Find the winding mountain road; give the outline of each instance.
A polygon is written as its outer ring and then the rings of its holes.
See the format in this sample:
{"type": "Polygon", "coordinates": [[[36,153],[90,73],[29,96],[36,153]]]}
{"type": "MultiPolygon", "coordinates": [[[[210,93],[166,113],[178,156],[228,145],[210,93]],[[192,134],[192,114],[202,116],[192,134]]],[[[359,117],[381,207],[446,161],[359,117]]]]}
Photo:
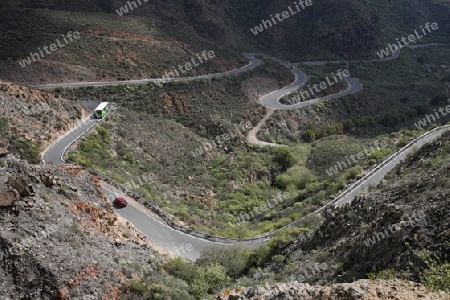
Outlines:
{"type": "Polygon", "coordinates": [[[249,59],[249,64],[243,67],[219,73],[189,77],[165,78],[155,78],[149,79],[129,80],[120,81],[102,82],[85,82],[63,83],[53,83],[41,85],[30,85],[31,88],[40,89],[42,90],[60,88],[68,88],[91,87],[111,86],[124,85],[140,85],[150,83],[178,82],[186,82],[195,80],[216,78],[221,77],[235,75],[248,71],[260,65],[261,61],[257,59],[250,53],[243,53],[244,56],[249,59]]]}
{"type": "Polygon", "coordinates": [[[425,47],[436,46],[441,46],[446,45],[448,44],[432,43],[430,44],[405,45],[400,48],[399,48],[393,52],[391,56],[386,57],[378,59],[360,60],[348,60],[326,61],[319,61],[301,62],[297,64],[301,64],[313,66],[324,65],[328,63],[330,64],[355,63],[371,63],[382,62],[391,61],[396,59],[399,57],[402,48],[409,48],[413,49],[425,47]]]}
{"type": "MultiPolygon", "coordinates": [[[[415,49],[417,48],[435,46],[442,46],[447,44],[432,43],[432,44],[407,45],[396,49],[391,56],[378,59],[364,60],[350,60],[328,61],[320,61],[293,63],[284,62],[278,59],[270,57],[273,60],[290,69],[295,74],[295,80],[291,85],[263,96],[259,100],[261,104],[269,109],[264,117],[247,135],[247,141],[252,144],[263,147],[264,146],[272,146],[277,147],[282,145],[266,142],[258,140],[257,135],[258,131],[263,127],[275,110],[293,110],[306,107],[333,99],[335,99],[361,91],[363,87],[359,79],[350,77],[343,79],[347,82],[348,88],[344,91],[335,94],[331,94],[324,97],[310,100],[289,105],[279,103],[280,99],[286,95],[295,91],[306,83],[306,75],[294,65],[301,64],[315,66],[324,65],[328,63],[338,64],[347,63],[370,63],[391,61],[399,58],[402,48],[408,48],[415,49]]],[[[248,53],[247,55],[254,57],[261,54],[255,53],[248,53]]]]}
{"type": "MultiPolygon", "coordinates": [[[[207,247],[213,245],[229,245],[229,243],[214,242],[191,235],[188,235],[171,227],[162,219],[147,212],[149,210],[137,202],[129,204],[126,208],[114,208],[116,213],[125,219],[129,221],[148,238],[165,249],[188,259],[193,260],[199,258],[202,251],[207,247]],[[186,247],[193,248],[187,252],[186,247]],[[185,251],[180,250],[183,246],[185,251]]],[[[65,165],[64,154],[68,147],[76,141],[93,127],[102,121],[90,118],[87,119],[74,129],[58,140],[45,151],[42,156],[43,162],[55,165],[65,165]]],[[[113,198],[124,196],[120,191],[113,191],[106,183],[102,182],[101,183],[105,193],[112,202],[113,198]]],[[[256,247],[264,242],[264,238],[258,241],[243,241],[238,243],[250,248],[256,247]]]]}
{"type": "MultiPolygon", "coordinates": [[[[169,226],[161,219],[147,212],[147,209],[138,203],[133,202],[123,209],[115,209],[115,212],[132,223],[139,230],[154,242],[167,250],[186,258],[194,260],[200,257],[202,251],[207,247],[213,245],[222,245],[241,244],[247,247],[252,248],[263,244],[271,235],[270,233],[260,238],[249,241],[244,240],[225,243],[212,241],[184,233],[169,226]]],[[[429,132],[418,138],[393,155],[377,167],[375,171],[370,173],[361,180],[355,183],[345,191],[336,197],[334,201],[328,204],[342,205],[351,200],[353,196],[366,189],[369,185],[378,183],[384,176],[388,172],[403,159],[413,146],[418,146],[437,137],[449,128],[445,126],[429,132]]],[[[269,108],[269,112],[278,109],[295,109],[308,106],[359,91],[362,87],[358,80],[353,78],[348,78],[349,89],[340,93],[292,105],[283,105],[278,102],[280,98],[302,86],[306,81],[306,76],[302,71],[288,63],[279,62],[292,70],[295,75],[295,80],[291,85],[263,96],[260,100],[263,105],[269,108]]],[[[58,165],[65,164],[63,156],[68,147],[94,126],[101,121],[90,118],[83,122],[77,127],[58,140],[45,151],[42,156],[43,162],[58,165]]],[[[250,61],[249,65],[243,68],[222,73],[181,79],[181,77],[172,81],[194,80],[219,76],[227,76],[240,73],[255,67],[260,64],[260,60],[256,59],[254,54],[246,54],[250,61]]],[[[156,81],[158,79],[145,79],[130,82],[100,83],[75,83],[38,86],[43,89],[61,87],[97,86],[123,84],[139,84],[156,81]]],[[[112,198],[123,195],[111,189],[103,182],[102,186],[107,194],[112,198]]],[[[95,106],[91,103],[85,103],[89,110],[93,110],[95,106]]]]}
{"type": "Polygon", "coordinates": [[[441,136],[445,132],[450,129],[449,125],[438,127],[427,132],[415,139],[383,161],[382,163],[378,165],[361,179],[357,181],[341,193],[331,202],[317,210],[316,213],[320,212],[328,206],[334,204],[335,207],[342,206],[353,200],[355,196],[364,192],[368,192],[369,185],[376,185],[382,181],[386,174],[387,174],[404,159],[411,152],[414,147],[419,148],[425,144],[434,140],[441,136]]]}

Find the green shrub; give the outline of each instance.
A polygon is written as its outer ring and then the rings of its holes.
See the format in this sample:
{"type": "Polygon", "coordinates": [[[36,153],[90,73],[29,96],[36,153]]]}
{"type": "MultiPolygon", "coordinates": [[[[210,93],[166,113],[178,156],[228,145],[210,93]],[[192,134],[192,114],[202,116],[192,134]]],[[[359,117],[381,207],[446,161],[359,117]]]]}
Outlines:
{"type": "Polygon", "coordinates": [[[383,149],[378,149],[368,156],[368,159],[371,160],[373,159],[374,160],[377,162],[378,162],[383,158],[390,154],[391,152],[391,150],[386,148],[381,148],[383,149]]]}
{"type": "Polygon", "coordinates": [[[314,179],[314,177],[311,171],[304,167],[298,166],[294,166],[285,173],[277,175],[275,179],[275,184],[278,188],[282,189],[286,189],[288,185],[292,184],[298,189],[304,189],[308,183],[314,179]]]}
{"type": "Polygon", "coordinates": [[[391,269],[386,269],[381,271],[367,274],[368,278],[372,280],[389,280],[393,279],[398,278],[406,280],[408,279],[408,272],[404,272],[398,271],[391,269]]]}
{"type": "Polygon", "coordinates": [[[230,284],[231,283],[231,279],[230,278],[227,274],[227,272],[226,268],[218,264],[212,264],[214,265],[210,265],[201,271],[205,272],[204,273],[204,279],[208,284],[208,292],[211,294],[218,292],[220,289],[230,284]]]}
{"type": "Polygon", "coordinates": [[[1,117],[0,120],[0,133],[2,133],[2,135],[6,135],[7,134],[9,129],[8,120],[6,117],[1,117]]]}
{"type": "MultiPolygon", "coordinates": [[[[163,283],[159,283],[149,282],[151,278],[148,280],[134,280],[130,282],[125,287],[126,292],[121,299],[136,299],[137,296],[139,299],[154,300],[163,300],[167,299],[180,300],[190,300],[194,298],[185,291],[173,286],[168,286],[163,283]]],[[[169,280],[168,284],[172,283],[169,280]]]]}
{"type": "Polygon", "coordinates": [[[27,160],[29,163],[34,164],[39,164],[41,161],[40,154],[40,150],[38,146],[32,142],[22,137],[15,140],[12,140],[9,148],[11,152],[19,154],[21,158],[27,160]]]}
{"type": "Polygon", "coordinates": [[[131,281],[129,284],[131,292],[138,295],[144,295],[146,288],[145,283],[144,283],[141,281],[131,281]]]}
{"type": "Polygon", "coordinates": [[[318,139],[324,138],[329,136],[342,134],[344,130],[344,127],[352,125],[347,122],[347,124],[345,125],[341,123],[334,123],[326,126],[321,129],[317,129],[314,124],[310,124],[307,126],[307,130],[302,133],[302,139],[306,142],[312,142],[318,139]]]}
{"type": "Polygon", "coordinates": [[[362,171],[363,170],[361,166],[355,166],[348,169],[344,172],[344,178],[347,180],[351,180],[356,178],[362,171]]]}
{"type": "Polygon", "coordinates": [[[41,197],[45,202],[49,202],[51,199],[51,197],[47,194],[44,192],[43,191],[40,195],[41,197]]]}
{"type": "Polygon", "coordinates": [[[397,125],[399,122],[399,117],[395,115],[387,114],[385,114],[380,121],[381,124],[386,127],[391,127],[397,125]]]}
{"type": "Polygon", "coordinates": [[[428,267],[423,272],[420,277],[423,284],[427,287],[433,290],[441,290],[446,292],[450,292],[450,262],[443,263],[441,259],[435,254],[432,255],[429,250],[424,250],[418,255],[426,265],[428,267]]]}
{"type": "Polygon", "coordinates": [[[237,278],[241,276],[246,267],[247,262],[249,257],[249,251],[245,249],[241,246],[235,246],[231,247],[227,246],[212,246],[207,248],[203,251],[201,256],[196,262],[197,265],[204,267],[215,264],[219,264],[225,268],[229,276],[233,278],[237,278]]]}
{"type": "Polygon", "coordinates": [[[284,172],[295,164],[295,160],[288,147],[282,147],[276,150],[273,160],[277,165],[278,166],[280,171],[284,172]]]}
{"type": "Polygon", "coordinates": [[[298,228],[292,227],[286,229],[279,232],[275,235],[265,244],[254,250],[250,256],[248,268],[252,268],[262,267],[272,260],[272,257],[279,254],[291,244],[302,237],[309,230],[305,228],[298,228]]]}
{"type": "Polygon", "coordinates": [[[425,270],[421,278],[422,281],[425,286],[433,290],[441,290],[446,292],[450,292],[450,263],[446,263],[441,265],[434,262],[429,269],[425,270]]]}
{"type": "Polygon", "coordinates": [[[231,279],[227,274],[226,268],[216,263],[205,267],[198,266],[184,261],[179,257],[168,262],[164,265],[164,269],[171,275],[181,279],[187,282],[189,286],[190,294],[191,294],[198,299],[203,299],[205,295],[209,293],[211,294],[216,293],[223,287],[231,283],[231,279]]]}
{"type": "Polygon", "coordinates": [[[177,258],[167,262],[164,266],[164,269],[170,274],[179,278],[183,280],[188,281],[195,276],[195,265],[186,262],[182,259],[181,258],[177,258]]]}
{"type": "Polygon", "coordinates": [[[63,127],[63,123],[61,122],[57,122],[55,126],[55,127],[58,131],[62,129],[63,127]]]}

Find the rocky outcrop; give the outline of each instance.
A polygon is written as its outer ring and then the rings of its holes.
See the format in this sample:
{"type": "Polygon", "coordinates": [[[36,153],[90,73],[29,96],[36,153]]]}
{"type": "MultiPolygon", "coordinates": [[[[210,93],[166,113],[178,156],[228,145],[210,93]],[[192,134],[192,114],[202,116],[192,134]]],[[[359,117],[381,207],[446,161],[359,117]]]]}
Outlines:
{"type": "Polygon", "coordinates": [[[263,287],[239,288],[227,291],[216,298],[219,300],[242,300],[246,299],[259,300],[283,299],[290,300],[298,299],[307,300],[314,300],[355,299],[366,300],[377,299],[381,300],[386,299],[408,300],[415,299],[431,300],[436,299],[443,300],[450,299],[450,295],[440,292],[431,292],[421,285],[413,282],[397,280],[382,281],[360,280],[352,283],[333,284],[329,286],[313,286],[296,282],[267,285],[263,287]]]}
{"type": "Polygon", "coordinates": [[[4,191],[0,191],[0,208],[8,207],[12,206],[14,201],[16,201],[20,199],[20,195],[17,191],[13,189],[11,189],[4,191]]]}
{"type": "Polygon", "coordinates": [[[9,152],[20,155],[22,154],[20,147],[25,148],[26,142],[27,141],[39,146],[39,150],[41,151],[48,147],[58,136],[74,127],[74,126],[89,115],[88,111],[78,103],[61,98],[57,98],[47,93],[20,86],[0,80],[0,147],[0,157],[4,156],[9,152]]]}
{"type": "Polygon", "coordinates": [[[140,267],[151,269],[152,251],[146,244],[143,237],[133,226],[116,215],[111,206],[103,197],[98,181],[92,179],[86,171],[69,168],[57,168],[29,165],[11,156],[0,159],[0,164],[6,167],[0,168],[0,241],[0,299],[118,299],[122,285],[130,278],[141,277],[140,267]],[[129,266],[133,261],[139,268],[129,266]]]}
{"type": "Polygon", "coordinates": [[[15,190],[19,193],[21,197],[25,197],[33,195],[33,188],[30,182],[29,178],[22,176],[12,176],[8,179],[7,183],[11,188],[15,190]]]}
{"type": "Polygon", "coordinates": [[[22,176],[12,176],[8,178],[5,188],[0,186],[0,208],[5,208],[13,206],[15,201],[21,200],[21,197],[26,197],[34,195],[33,188],[29,182],[29,178],[22,176]]]}
{"type": "Polygon", "coordinates": [[[1,148],[0,149],[0,157],[4,157],[9,153],[7,149],[1,148]]]}
{"type": "Polygon", "coordinates": [[[41,174],[40,177],[43,183],[48,187],[54,186],[55,185],[59,185],[61,184],[61,180],[56,176],[52,175],[54,174],[44,173],[46,174],[41,174]]]}

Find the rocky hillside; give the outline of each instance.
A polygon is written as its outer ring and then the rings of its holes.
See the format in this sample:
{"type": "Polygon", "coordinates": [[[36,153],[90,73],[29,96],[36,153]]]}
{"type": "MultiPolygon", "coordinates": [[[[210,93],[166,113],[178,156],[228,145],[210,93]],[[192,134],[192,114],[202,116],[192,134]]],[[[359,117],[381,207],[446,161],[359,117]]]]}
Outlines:
{"type": "Polygon", "coordinates": [[[450,245],[450,219],[447,217],[450,213],[449,183],[450,153],[449,131],[438,140],[423,147],[394,170],[381,185],[368,194],[360,197],[350,205],[338,211],[330,211],[325,222],[308,242],[302,242],[297,246],[305,252],[319,249],[327,252],[342,263],[341,279],[349,281],[353,278],[363,278],[369,273],[377,273],[387,269],[407,272],[407,277],[417,280],[426,266],[421,255],[429,251],[431,256],[436,255],[442,263],[449,261],[450,245]]]}
{"type": "MultiPolygon", "coordinates": [[[[127,222],[118,217],[103,193],[98,179],[79,167],[71,166],[56,168],[45,166],[33,166],[9,156],[0,158],[0,275],[0,290],[5,299],[118,299],[121,295],[129,299],[138,299],[139,291],[150,290],[150,295],[159,295],[168,299],[192,299],[187,293],[188,288],[184,281],[159,273],[159,256],[147,246],[143,237],[127,222]],[[144,276],[148,278],[144,288],[139,280],[144,276]]],[[[281,278],[294,277],[290,283],[271,284],[259,287],[228,290],[218,299],[271,299],[303,297],[307,299],[373,299],[375,295],[381,299],[389,299],[395,296],[399,299],[450,299],[448,295],[441,292],[432,293],[420,284],[407,281],[374,281],[362,280],[351,283],[329,284],[338,281],[351,282],[371,272],[378,273],[384,270],[386,275],[426,281],[434,277],[421,277],[426,273],[420,250],[427,249],[439,258],[439,266],[447,261],[449,228],[448,218],[449,162],[450,132],[439,140],[424,147],[400,166],[382,186],[343,210],[328,212],[322,225],[309,239],[296,241],[277,254],[262,274],[274,272],[281,278]],[[295,280],[322,284],[318,286],[295,282],[295,280]],[[380,232],[387,235],[380,238],[373,235],[380,232]],[[310,274],[298,273],[302,268],[310,274]]]]}
{"type": "Polygon", "coordinates": [[[158,263],[153,252],[147,245],[142,235],[136,231],[130,223],[121,219],[114,213],[112,205],[102,192],[98,179],[78,167],[68,166],[61,168],[53,168],[29,165],[10,156],[0,159],[0,227],[0,299],[118,299],[119,295],[126,294],[130,280],[140,278],[146,272],[152,273],[153,282],[157,283],[164,277],[156,271],[158,263]]]}
{"type": "Polygon", "coordinates": [[[40,163],[40,152],[46,148],[61,134],[72,128],[79,122],[88,116],[89,112],[79,104],[62,98],[58,98],[47,93],[20,86],[0,80],[0,153],[10,152],[19,155],[33,163],[40,163]]]}
{"type": "MultiPolygon", "coordinates": [[[[130,224],[116,216],[110,204],[102,192],[98,179],[79,167],[69,166],[54,168],[47,166],[32,166],[4,154],[0,161],[0,290],[5,299],[118,299],[121,295],[135,300],[144,288],[138,280],[146,275],[145,289],[168,299],[192,299],[187,293],[188,288],[185,282],[158,272],[158,256],[146,244],[144,239],[130,224]]],[[[289,282],[249,288],[232,289],[218,299],[272,299],[302,297],[306,299],[373,299],[376,294],[381,300],[393,297],[400,299],[450,299],[441,292],[432,293],[420,284],[407,281],[353,281],[374,272],[374,278],[399,277],[427,282],[426,269],[421,250],[426,249],[439,258],[439,266],[447,261],[449,229],[448,216],[449,166],[450,134],[446,134],[443,138],[424,147],[400,166],[382,186],[354,202],[351,207],[338,211],[329,211],[321,227],[310,237],[304,241],[298,239],[277,254],[264,270],[262,280],[266,274],[273,273],[279,281],[289,282]],[[302,268],[308,271],[309,276],[299,272],[302,268]],[[350,283],[330,284],[337,281],[350,283]],[[312,282],[321,286],[311,286],[312,282]]]]}
{"type": "MultiPolygon", "coordinates": [[[[259,50],[286,57],[294,61],[343,57],[372,57],[389,42],[408,34],[430,20],[443,24],[448,20],[450,12],[447,6],[436,4],[430,0],[424,1],[377,1],[331,0],[315,2],[281,22],[273,24],[258,34],[254,34],[251,29],[261,26],[263,20],[270,21],[272,15],[295,8],[290,0],[265,1],[253,0],[244,2],[235,0],[217,1],[194,0],[184,1],[178,0],[169,2],[157,0],[131,6],[126,1],[114,0],[79,1],[75,3],[70,1],[19,0],[2,2],[0,8],[4,17],[0,22],[0,28],[4,29],[0,41],[3,46],[0,50],[0,78],[17,82],[46,82],[94,80],[129,79],[149,77],[160,77],[175,64],[183,64],[197,53],[206,50],[214,50],[218,58],[197,68],[188,74],[213,72],[228,69],[243,62],[239,55],[240,51],[252,51],[259,50]],[[23,68],[18,63],[45,46],[49,46],[69,32],[79,31],[81,37],[23,68]],[[126,8],[127,12],[116,13],[126,8]]],[[[420,42],[446,42],[449,29],[443,25],[431,36],[423,38],[420,42]]]]}
{"type": "Polygon", "coordinates": [[[430,300],[437,299],[441,300],[450,299],[450,295],[440,292],[431,292],[420,284],[398,280],[380,281],[360,280],[353,283],[335,284],[328,286],[311,286],[308,284],[300,284],[297,282],[282,284],[274,284],[261,287],[245,288],[239,288],[220,295],[217,300],[242,300],[246,299],[257,300],[294,299],[314,300],[317,299],[356,299],[367,300],[378,299],[382,300],[393,299],[402,300],[419,299],[430,300]]]}
{"type": "MultiPolygon", "coordinates": [[[[425,286],[450,292],[450,278],[449,274],[450,232],[449,172],[450,168],[450,132],[447,131],[441,138],[424,146],[394,169],[382,183],[371,191],[356,198],[351,204],[339,209],[329,209],[325,214],[322,224],[308,236],[301,238],[297,236],[283,242],[265,263],[258,263],[260,271],[251,273],[253,278],[263,282],[272,278],[289,282],[297,281],[310,284],[327,285],[333,283],[353,282],[358,279],[388,279],[399,278],[423,283],[425,286]]],[[[361,290],[362,299],[370,299],[370,290],[375,289],[384,290],[390,285],[382,284],[379,289],[375,283],[360,282],[353,285],[335,285],[330,288],[317,288],[325,293],[331,293],[350,288],[348,296],[355,296],[361,290]]],[[[249,298],[261,294],[279,294],[295,292],[302,293],[307,290],[318,291],[307,286],[291,283],[277,288],[245,290],[249,298]]],[[[407,295],[398,296],[403,299],[407,295]]],[[[418,294],[411,298],[419,298],[418,294]]],[[[402,283],[403,286],[413,285],[402,283]]]]}

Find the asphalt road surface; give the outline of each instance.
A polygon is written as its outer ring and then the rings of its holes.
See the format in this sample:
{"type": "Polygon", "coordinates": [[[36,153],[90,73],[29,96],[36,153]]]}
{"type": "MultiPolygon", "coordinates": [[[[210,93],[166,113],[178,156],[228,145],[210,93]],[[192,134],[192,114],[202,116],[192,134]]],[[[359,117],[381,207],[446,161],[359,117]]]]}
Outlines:
{"type": "Polygon", "coordinates": [[[359,181],[334,200],[336,206],[342,206],[353,200],[356,195],[364,192],[368,192],[368,187],[371,185],[376,185],[381,182],[387,173],[388,173],[397,165],[412,151],[414,147],[420,148],[425,144],[438,138],[445,132],[450,129],[450,126],[442,126],[427,132],[398,151],[393,154],[369,173],[367,177],[359,181]]]}
{"type": "MultiPolygon", "coordinates": [[[[137,206],[130,205],[121,209],[115,209],[116,213],[133,223],[137,229],[144,233],[147,237],[167,250],[186,258],[193,260],[197,259],[205,248],[212,245],[223,245],[223,244],[202,239],[175,230],[156,217],[151,216],[137,206]]],[[[296,104],[294,108],[278,103],[279,98],[286,94],[291,92],[300,87],[306,82],[306,75],[300,70],[287,63],[279,61],[295,73],[295,81],[289,86],[261,97],[261,103],[268,107],[278,109],[292,109],[304,107],[359,91],[362,87],[358,80],[353,78],[347,78],[351,88],[344,92],[322,98],[296,104]]],[[[43,162],[58,165],[64,164],[63,155],[67,148],[100,121],[90,118],[58,140],[43,153],[43,162]]],[[[389,163],[384,163],[379,166],[379,170],[351,186],[349,189],[336,198],[335,205],[342,205],[348,202],[357,194],[367,189],[368,185],[377,183],[396,165],[405,157],[407,150],[401,149],[389,163]]],[[[212,78],[204,76],[224,76],[236,74],[252,68],[259,64],[259,60],[255,59],[253,54],[246,54],[251,61],[249,65],[241,69],[229,71],[220,75],[216,74],[196,77],[196,79],[212,78]]],[[[428,135],[418,140],[416,144],[412,143],[408,146],[409,151],[414,145],[418,146],[440,135],[445,129],[430,131],[428,135]]],[[[255,247],[265,242],[267,237],[254,242],[241,242],[247,247],[255,247]]],[[[113,192],[103,185],[105,192],[113,198],[122,195],[113,192]]],[[[95,108],[95,103],[85,103],[91,110],[95,108]]],[[[67,87],[74,84],[63,84],[58,87],[67,87]]],[[[85,82],[75,86],[87,86],[85,82]]],[[[108,83],[105,85],[118,84],[122,83],[108,83]]],[[[182,79],[186,80],[195,80],[193,79],[182,79]]]]}
{"type": "Polygon", "coordinates": [[[248,53],[243,53],[243,55],[249,59],[249,64],[245,66],[238,69],[230,70],[222,73],[218,73],[198,76],[192,77],[186,77],[172,78],[168,79],[162,78],[145,79],[135,80],[113,81],[109,82],[85,82],[63,83],[55,83],[40,85],[32,85],[29,87],[43,90],[47,89],[62,88],[84,87],[95,86],[99,87],[102,86],[114,86],[123,84],[124,85],[140,85],[149,83],[168,82],[186,82],[194,80],[215,78],[236,75],[252,69],[258,66],[261,62],[259,59],[255,58],[252,54],[248,53]]]}
{"type": "MultiPolygon", "coordinates": [[[[115,212],[130,222],[148,238],[165,249],[190,260],[194,260],[200,257],[201,252],[208,246],[215,245],[231,245],[221,243],[213,242],[195,237],[176,230],[167,225],[163,220],[152,216],[146,213],[144,209],[140,209],[131,205],[124,208],[115,208],[115,212]]],[[[77,140],[85,133],[99,122],[99,120],[89,119],[80,125],[57,141],[44,153],[43,158],[44,163],[49,163],[55,165],[62,165],[66,164],[63,158],[64,153],[69,146],[77,140]]],[[[112,202],[114,198],[124,196],[120,193],[115,193],[102,184],[105,193],[112,202]]],[[[241,243],[247,247],[252,248],[262,244],[263,240],[252,243],[246,242],[241,243]]]]}
{"type": "MultiPolygon", "coordinates": [[[[162,220],[145,212],[146,208],[139,203],[132,205],[127,205],[127,207],[123,208],[114,207],[115,213],[129,221],[148,238],[168,251],[169,251],[182,257],[192,260],[199,258],[202,251],[209,246],[214,245],[219,245],[224,247],[233,245],[228,243],[223,243],[213,242],[183,233],[176,230],[169,226],[162,220]]],[[[262,244],[262,239],[261,241],[251,242],[242,242],[241,244],[248,248],[253,248],[262,244]]],[[[120,194],[116,193],[104,186],[103,188],[109,199],[119,196],[120,194]]]]}

